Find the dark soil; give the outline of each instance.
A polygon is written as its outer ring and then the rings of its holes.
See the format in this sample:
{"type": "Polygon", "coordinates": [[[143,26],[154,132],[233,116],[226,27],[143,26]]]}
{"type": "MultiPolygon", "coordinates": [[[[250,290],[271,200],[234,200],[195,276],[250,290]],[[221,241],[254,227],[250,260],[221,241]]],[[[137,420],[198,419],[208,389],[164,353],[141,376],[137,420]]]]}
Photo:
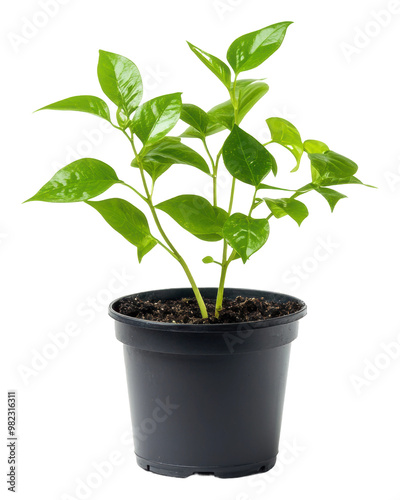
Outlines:
{"type": "Polygon", "coordinates": [[[171,323],[188,323],[192,324],[217,323],[232,323],[256,321],[284,316],[298,311],[302,308],[302,304],[294,301],[290,301],[285,303],[270,302],[262,298],[246,298],[239,296],[235,299],[225,299],[218,319],[214,316],[215,300],[205,299],[205,303],[210,316],[208,319],[201,319],[200,311],[197,302],[194,298],[184,298],[177,300],[156,301],[154,300],[144,300],[137,298],[128,298],[122,299],[118,306],[118,312],[128,316],[151,321],[155,321],[171,323]]]}

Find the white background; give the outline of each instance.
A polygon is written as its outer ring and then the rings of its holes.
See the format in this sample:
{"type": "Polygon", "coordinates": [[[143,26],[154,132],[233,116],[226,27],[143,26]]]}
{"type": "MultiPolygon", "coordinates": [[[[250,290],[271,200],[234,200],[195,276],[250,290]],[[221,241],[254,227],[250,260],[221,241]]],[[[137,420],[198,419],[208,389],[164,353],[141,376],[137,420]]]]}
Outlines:
{"type": "MultiPolygon", "coordinates": [[[[5,493],[6,425],[6,390],[17,389],[19,398],[19,497],[24,500],[84,498],[75,490],[93,474],[97,463],[120,457],[111,474],[86,492],[86,498],[252,499],[323,498],[399,499],[400,402],[399,235],[400,154],[399,97],[400,2],[387,0],[285,1],[240,0],[100,1],[60,1],[49,16],[43,13],[45,1],[2,2],[1,70],[2,102],[0,223],[2,379],[1,404],[1,492],[5,493]],[[138,183],[137,173],[129,168],[131,153],[125,139],[87,114],[31,111],[67,96],[86,94],[102,95],[96,76],[98,48],[126,55],[138,65],[146,82],[146,98],[182,90],[184,102],[193,102],[206,109],[226,99],[223,86],[187,48],[186,39],[223,59],[229,44],[238,36],[273,23],[294,20],[280,51],[248,76],[266,77],[271,91],[242,124],[259,139],[269,140],[264,120],[272,115],[287,118],[298,127],[304,139],[318,139],[360,164],[359,177],[379,190],[351,186],[340,189],[350,197],[340,202],[332,216],[326,202],[317,195],[306,195],[310,216],[299,229],[291,219],[272,220],[269,244],[244,266],[237,262],[231,267],[226,285],[289,292],[308,302],[309,314],[301,323],[299,338],[293,346],[282,434],[285,460],[270,472],[251,479],[219,480],[206,476],[177,480],[146,473],[136,466],[132,449],[120,440],[131,429],[121,345],[113,338],[113,321],[106,316],[109,299],[131,292],[187,285],[183,272],[162,249],[154,249],[138,266],[134,248],[112,231],[92,209],[83,205],[20,204],[42,186],[54,172],[78,156],[91,156],[109,163],[127,182],[138,183]],[[55,350],[51,335],[68,332],[68,345],[55,350]],[[321,243],[330,249],[321,252],[321,243]]],[[[190,236],[164,216],[170,235],[189,261],[200,286],[216,286],[216,268],[200,263],[204,255],[220,256],[220,245],[203,243],[190,236]]],[[[191,167],[175,166],[158,182],[156,201],[183,193],[208,194],[207,177],[191,167]]],[[[273,148],[282,170],[277,185],[301,186],[310,180],[307,159],[297,174],[288,174],[294,163],[289,153],[273,148]]],[[[248,209],[249,191],[243,187],[237,197],[236,209],[248,209]]],[[[114,187],[111,194],[129,197],[134,194],[114,187]]],[[[223,137],[219,136],[211,143],[214,153],[223,137]]]]}

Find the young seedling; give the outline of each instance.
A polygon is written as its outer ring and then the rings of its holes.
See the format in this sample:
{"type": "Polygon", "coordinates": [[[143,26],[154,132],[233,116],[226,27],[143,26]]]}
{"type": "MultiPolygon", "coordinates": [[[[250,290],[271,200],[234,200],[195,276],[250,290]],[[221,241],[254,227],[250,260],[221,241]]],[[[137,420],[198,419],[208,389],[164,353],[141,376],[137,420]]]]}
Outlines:
{"type": "Polygon", "coordinates": [[[229,64],[189,43],[189,47],[226,88],[228,100],[206,112],[194,104],[182,104],[181,93],[163,95],[142,103],[143,85],[139,71],[134,63],[121,55],[100,51],[98,66],[98,79],[103,92],[116,106],[116,124],[112,121],[109,107],[103,99],[88,95],[68,98],[46,106],[42,110],[72,110],[90,113],[108,121],[129,140],[134,156],[131,166],[139,169],[142,186],[132,186],[120,179],[110,166],[97,159],[83,158],[64,167],[29,200],[60,203],[83,202],[97,210],[110,226],[136,247],[139,261],[158,244],[169,253],[182,267],[192,287],[203,318],[208,316],[205,304],[188,265],[167,234],[158,217],[158,211],[163,211],[195,237],[208,242],[222,242],[222,256],[219,262],[209,255],[203,259],[204,264],[216,263],[221,269],[215,311],[217,318],[222,307],[226,277],[229,266],[235,259],[241,259],[244,263],[267,242],[270,232],[270,220],[289,216],[300,226],[309,213],[305,204],[297,198],[314,190],[325,198],[333,211],[339,200],[347,197],[330,187],[347,184],[363,184],[355,175],[359,167],[352,160],[332,151],[325,143],[315,140],[303,141],[296,127],[283,118],[273,117],[266,120],[271,136],[270,142],[262,144],[240,127],[243,118],[268,91],[269,87],[264,81],[252,79],[239,79],[239,75],[259,66],[278,50],[283,41],[290,22],[281,22],[240,37],[229,46],[227,60],[229,64]],[[154,205],[153,194],[157,180],[175,163],[197,168],[209,176],[213,186],[212,202],[198,195],[181,195],[154,205]],[[294,158],[293,172],[298,171],[304,152],[308,155],[311,166],[311,179],[299,189],[290,190],[263,183],[266,177],[278,175],[278,164],[267,147],[273,143],[278,144],[290,151],[294,158]],[[116,183],[125,186],[146,203],[158,232],[157,236],[151,230],[145,214],[125,199],[115,198],[92,201],[116,183]],[[251,185],[255,189],[247,213],[233,212],[236,181],[251,185]],[[218,206],[218,174],[222,161],[232,177],[229,206],[224,208],[218,206]],[[213,158],[207,143],[208,136],[224,131],[229,132],[217,155],[213,158]],[[205,158],[181,141],[190,138],[200,139],[204,147],[205,158]],[[190,126],[180,137],[167,136],[180,119],[190,126]],[[261,206],[270,210],[268,215],[256,219],[252,213],[261,206]],[[285,197],[273,198],[264,196],[265,191],[285,191],[285,197]]]}

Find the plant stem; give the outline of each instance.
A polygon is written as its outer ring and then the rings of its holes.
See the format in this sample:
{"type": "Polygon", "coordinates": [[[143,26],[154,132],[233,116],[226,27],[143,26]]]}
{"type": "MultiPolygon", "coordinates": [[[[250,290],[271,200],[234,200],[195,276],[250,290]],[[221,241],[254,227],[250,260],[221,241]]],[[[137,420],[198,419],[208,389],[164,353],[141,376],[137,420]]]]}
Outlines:
{"type": "Polygon", "coordinates": [[[146,197],[144,196],[137,190],[135,188],[124,182],[121,182],[121,184],[127,187],[136,193],[141,199],[147,203],[148,201],[146,197]]]}
{"type": "Polygon", "coordinates": [[[257,193],[257,186],[255,189],[254,195],[252,200],[251,205],[248,216],[250,217],[254,209],[254,204],[256,199],[257,193]]]}
{"type": "Polygon", "coordinates": [[[213,206],[217,207],[217,177],[218,167],[216,162],[214,162],[213,158],[210,152],[206,142],[205,136],[202,140],[204,147],[209,158],[212,166],[213,190],[213,206]]]}
{"type": "MultiPolygon", "coordinates": [[[[234,254],[234,250],[227,261],[228,244],[224,238],[223,253],[221,267],[221,272],[219,285],[217,295],[215,310],[215,315],[218,319],[219,313],[222,308],[223,299],[224,295],[224,290],[227,271],[230,263],[232,261],[231,258],[234,254]]],[[[234,177],[232,181],[231,193],[228,212],[228,216],[230,216],[232,212],[235,187],[236,180],[234,177]]]]}
{"type": "MultiPolygon", "coordinates": [[[[234,250],[228,260],[227,256],[228,246],[226,239],[224,239],[222,260],[220,280],[217,294],[215,310],[215,315],[218,319],[219,313],[222,308],[224,294],[225,282],[228,268],[230,263],[233,259],[234,254],[235,256],[235,252],[234,250]]],[[[230,97],[234,112],[234,123],[238,125],[238,103],[236,97],[236,92],[237,74],[235,77],[232,88],[232,91],[230,91],[230,97]]],[[[232,183],[230,200],[229,203],[228,216],[230,216],[232,212],[235,188],[236,179],[234,177],[232,183]]],[[[219,160],[219,156],[217,160],[219,160]]]]}
{"type": "MultiPolygon", "coordinates": [[[[168,247],[160,242],[162,247],[168,251],[181,265],[190,283],[198,303],[202,317],[204,319],[208,318],[207,310],[202,296],[190,271],[188,266],[183,258],[176,249],[167,236],[161,225],[152,200],[152,193],[149,189],[147,184],[141,159],[137,152],[134,142],[133,137],[129,137],[129,135],[124,132],[130,142],[137,161],[146,195],[145,199],[149,207],[156,225],[161,235],[168,246],[168,247]]],[[[137,191],[133,188],[132,188],[135,192],[137,191]]]]}

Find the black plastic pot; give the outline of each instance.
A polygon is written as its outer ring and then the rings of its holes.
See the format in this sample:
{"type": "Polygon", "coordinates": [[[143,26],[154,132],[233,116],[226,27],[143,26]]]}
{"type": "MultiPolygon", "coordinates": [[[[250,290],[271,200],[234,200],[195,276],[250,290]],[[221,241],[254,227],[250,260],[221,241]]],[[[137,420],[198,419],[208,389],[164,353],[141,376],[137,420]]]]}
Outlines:
{"type": "MultiPolygon", "coordinates": [[[[153,322],[129,317],[116,312],[120,298],[110,305],[110,316],[116,320],[116,338],[123,342],[137,462],[143,469],[168,476],[186,477],[192,474],[208,474],[223,478],[231,478],[267,471],[275,465],[277,455],[291,342],[297,337],[299,319],[306,315],[306,305],[298,299],[283,294],[243,289],[225,289],[226,298],[245,297],[260,297],[279,302],[296,301],[302,304],[301,311],[286,316],[254,322],[234,324],[193,325],[153,322]]],[[[169,289],[135,294],[144,299],[173,299],[193,296],[192,289],[169,289]]],[[[215,298],[217,289],[205,288],[200,290],[205,298],[215,298]]]]}

